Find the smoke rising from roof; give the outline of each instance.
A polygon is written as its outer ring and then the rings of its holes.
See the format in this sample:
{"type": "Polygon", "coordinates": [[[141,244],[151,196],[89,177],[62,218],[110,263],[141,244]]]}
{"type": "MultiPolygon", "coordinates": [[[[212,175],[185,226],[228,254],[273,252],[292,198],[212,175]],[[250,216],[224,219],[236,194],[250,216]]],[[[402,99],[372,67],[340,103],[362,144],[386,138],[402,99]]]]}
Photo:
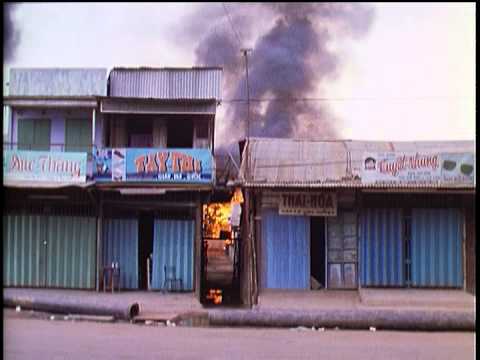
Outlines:
{"type": "MultiPolygon", "coordinates": [[[[198,42],[196,49],[197,64],[201,66],[222,66],[224,70],[223,99],[246,99],[245,60],[239,49],[253,44],[249,59],[250,111],[250,136],[308,138],[338,138],[338,119],[334,119],[323,102],[286,100],[321,96],[325,80],[335,78],[340,70],[340,62],[336,55],[329,47],[331,40],[340,37],[358,38],[367,32],[373,20],[373,7],[362,4],[336,3],[271,3],[237,4],[227,3],[230,19],[220,4],[205,5],[191,19],[191,39],[198,42]],[[256,99],[276,99],[272,101],[256,101],[256,99]],[[206,34],[199,40],[198,34],[206,34]]],[[[225,125],[216,142],[219,146],[233,144],[247,135],[247,106],[245,101],[225,103],[226,117],[219,120],[225,125]]]]}
{"type": "Polygon", "coordinates": [[[4,31],[4,42],[3,46],[4,54],[4,61],[8,63],[14,59],[15,55],[15,51],[19,41],[19,35],[18,31],[15,27],[13,19],[13,14],[18,4],[12,3],[3,3],[4,31]]]}

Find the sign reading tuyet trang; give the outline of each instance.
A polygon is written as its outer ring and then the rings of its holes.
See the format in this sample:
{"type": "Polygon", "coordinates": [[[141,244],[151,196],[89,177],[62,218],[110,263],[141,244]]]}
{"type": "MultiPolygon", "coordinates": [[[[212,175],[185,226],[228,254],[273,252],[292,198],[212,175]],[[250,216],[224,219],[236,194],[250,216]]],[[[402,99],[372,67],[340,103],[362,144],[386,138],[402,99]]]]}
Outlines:
{"type": "Polygon", "coordinates": [[[336,193],[332,192],[286,192],[280,194],[279,209],[279,214],[284,215],[322,216],[337,216],[337,200],[336,193]]]}
{"type": "Polygon", "coordinates": [[[416,153],[388,152],[386,153],[365,153],[363,157],[362,168],[362,182],[367,183],[427,183],[450,184],[475,184],[475,157],[473,153],[416,153]]]}
{"type": "Polygon", "coordinates": [[[94,154],[94,176],[97,181],[142,182],[187,183],[209,183],[213,182],[213,166],[212,155],[208,149],[166,149],[144,148],[115,148],[99,150],[94,154]]]}
{"type": "Polygon", "coordinates": [[[86,173],[87,153],[64,152],[5,150],[3,158],[4,158],[3,168],[4,172],[3,178],[4,182],[13,181],[66,182],[73,183],[86,183],[86,173]]]}

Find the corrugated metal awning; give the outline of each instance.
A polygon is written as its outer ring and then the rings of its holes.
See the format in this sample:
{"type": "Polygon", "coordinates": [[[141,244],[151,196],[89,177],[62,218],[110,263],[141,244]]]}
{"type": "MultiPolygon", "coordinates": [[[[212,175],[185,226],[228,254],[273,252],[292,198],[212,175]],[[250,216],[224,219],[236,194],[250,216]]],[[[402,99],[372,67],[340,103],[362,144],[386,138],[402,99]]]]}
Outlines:
{"type": "Polygon", "coordinates": [[[100,112],[105,113],[148,114],[202,114],[215,115],[217,103],[214,99],[198,101],[186,100],[181,101],[179,100],[172,101],[153,99],[144,99],[120,98],[102,98],[100,102],[100,112]]]}
{"type": "Polygon", "coordinates": [[[221,99],[221,90],[222,68],[217,67],[175,68],[141,68],[115,68],[111,70],[109,77],[109,95],[116,97],[127,97],[161,99],[221,99]]]}

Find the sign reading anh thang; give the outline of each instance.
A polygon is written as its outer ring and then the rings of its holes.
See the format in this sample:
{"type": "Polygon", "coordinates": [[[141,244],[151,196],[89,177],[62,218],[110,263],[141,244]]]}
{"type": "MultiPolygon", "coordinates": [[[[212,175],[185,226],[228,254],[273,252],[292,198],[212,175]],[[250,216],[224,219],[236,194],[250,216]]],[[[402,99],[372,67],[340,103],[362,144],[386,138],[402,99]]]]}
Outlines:
{"type": "Polygon", "coordinates": [[[474,184],[475,178],[475,157],[473,153],[419,153],[387,152],[385,153],[365,153],[363,157],[362,168],[362,182],[367,183],[427,183],[450,184],[474,184]]]}
{"type": "Polygon", "coordinates": [[[279,214],[284,215],[323,216],[337,216],[337,198],[335,192],[286,192],[280,194],[279,209],[279,214]]]}
{"type": "Polygon", "coordinates": [[[4,152],[4,161],[3,168],[4,172],[3,181],[36,181],[61,182],[82,183],[86,182],[86,173],[87,153],[63,152],[8,150],[4,152]]]}

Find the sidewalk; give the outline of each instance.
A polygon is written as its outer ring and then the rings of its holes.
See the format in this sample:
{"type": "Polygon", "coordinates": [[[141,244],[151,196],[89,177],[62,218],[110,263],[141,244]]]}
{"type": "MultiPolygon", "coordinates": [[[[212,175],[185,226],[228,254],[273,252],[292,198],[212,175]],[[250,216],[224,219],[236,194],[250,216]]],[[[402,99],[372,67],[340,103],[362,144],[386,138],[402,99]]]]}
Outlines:
{"type": "MultiPolygon", "coordinates": [[[[301,326],[350,328],[367,329],[374,327],[381,329],[467,330],[471,331],[475,329],[475,296],[459,290],[374,289],[345,290],[295,291],[261,291],[258,304],[251,309],[211,308],[204,308],[195,297],[194,293],[168,293],[139,291],[112,293],[72,290],[34,289],[4,289],[4,296],[20,296],[30,294],[44,298],[73,297],[79,301],[92,299],[105,305],[138,302],[140,309],[139,314],[132,320],[137,321],[175,321],[199,318],[208,319],[209,324],[215,326],[250,326],[295,327],[301,326]]],[[[207,321],[199,321],[204,325],[207,321]]]]}

